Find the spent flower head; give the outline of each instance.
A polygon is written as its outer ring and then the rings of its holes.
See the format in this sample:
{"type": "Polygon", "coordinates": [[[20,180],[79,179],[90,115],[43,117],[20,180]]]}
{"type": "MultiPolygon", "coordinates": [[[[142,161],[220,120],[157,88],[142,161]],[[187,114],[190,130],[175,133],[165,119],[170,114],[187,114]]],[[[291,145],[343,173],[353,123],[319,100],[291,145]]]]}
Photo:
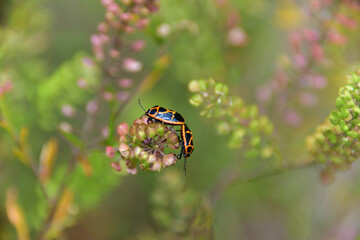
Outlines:
{"type": "MultiPolygon", "coordinates": [[[[118,151],[121,157],[120,161],[123,160],[129,173],[134,174],[137,172],[137,167],[142,170],[159,171],[164,168],[175,165],[178,159],[174,151],[180,148],[180,142],[179,137],[175,130],[171,127],[158,122],[152,121],[146,116],[142,116],[141,118],[135,120],[131,126],[126,123],[121,123],[117,128],[117,132],[119,136],[119,142],[118,151]]],[[[112,156],[109,153],[109,147],[107,147],[107,156],[112,156]]]]}

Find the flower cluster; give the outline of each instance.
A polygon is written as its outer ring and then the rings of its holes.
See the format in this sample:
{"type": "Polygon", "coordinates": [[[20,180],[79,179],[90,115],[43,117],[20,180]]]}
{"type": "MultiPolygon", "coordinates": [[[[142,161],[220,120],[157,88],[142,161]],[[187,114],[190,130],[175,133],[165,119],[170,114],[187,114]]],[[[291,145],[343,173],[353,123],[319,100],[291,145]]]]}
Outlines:
{"type": "Polygon", "coordinates": [[[291,126],[299,126],[303,121],[302,117],[298,110],[299,106],[307,108],[315,106],[318,100],[315,91],[321,90],[327,86],[327,79],[319,72],[320,67],[329,66],[329,60],[326,56],[324,48],[326,43],[339,46],[343,46],[347,43],[347,38],[345,34],[340,32],[343,28],[353,30],[357,28],[358,23],[355,17],[349,16],[353,13],[359,13],[360,5],[358,1],[329,1],[309,0],[309,4],[303,8],[303,13],[305,13],[305,17],[311,21],[311,27],[306,27],[290,32],[289,38],[290,52],[290,56],[283,56],[280,60],[274,75],[270,81],[258,89],[257,96],[260,105],[265,109],[264,105],[271,102],[276,105],[276,111],[282,116],[282,120],[287,124],[291,126]]]}
{"type": "MultiPolygon", "coordinates": [[[[141,170],[158,171],[164,168],[175,165],[178,159],[174,152],[167,152],[170,150],[177,150],[180,146],[179,136],[173,128],[158,122],[150,121],[147,116],[143,116],[142,118],[136,119],[130,127],[125,123],[119,124],[117,130],[119,137],[119,144],[118,151],[120,154],[122,160],[124,160],[128,172],[132,174],[137,174],[137,164],[141,170]]],[[[112,146],[108,146],[105,151],[107,156],[110,158],[114,158],[115,154],[115,150],[112,146]]],[[[120,171],[121,169],[120,160],[116,162],[112,162],[111,165],[115,170],[120,171]]]]}
{"type": "Polygon", "coordinates": [[[325,167],[322,173],[323,181],[328,182],[334,178],[335,171],[349,168],[354,161],[360,157],[360,144],[359,146],[360,135],[360,69],[348,77],[347,84],[339,90],[339,96],[336,100],[336,106],[337,110],[333,111],[325,122],[325,123],[318,127],[315,133],[307,139],[307,143],[308,149],[314,161],[324,164],[325,167]]]}
{"type": "Polygon", "coordinates": [[[203,116],[217,118],[216,129],[218,133],[224,135],[231,134],[229,146],[233,148],[239,148],[245,143],[248,149],[247,156],[252,157],[259,155],[262,157],[267,158],[272,156],[274,152],[270,144],[270,137],[273,132],[273,125],[266,116],[260,116],[258,109],[255,105],[246,105],[241,98],[234,96],[228,95],[228,87],[223,83],[216,82],[211,79],[209,80],[194,80],[189,83],[189,90],[195,94],[190,99],[190,103],[194,106],[198,107],[201,106],[203,110],[199,113],[203,116]]]}
{"type": "Polygon", "coordinates": [[[226,44],[232,47],[241,47],[245,45],[247,43],[248,39],[247,35],[243,28],[242,28],[240,24],[241,22],[239,11],[235,10],[234,8],[229,1],[220,0],[216,0],[215,3],[220,12],[225,14],[225,23],[223,24],[226,31],[226,44]]]}
{"type": "Polygon", "coordinates": [[[179,234],[182,239],[213,239],[213,232],[211,222],[211,214],[202,201],[200,195],[192,190],[185,188],[185,183],[181,178],[180,172],[170,170],[165,173],[159,179],[157,186],[152,193],[150,198],[151,208],[151,213],[159,230],[155,238],[156,239],[180,239],[179,234]]]}

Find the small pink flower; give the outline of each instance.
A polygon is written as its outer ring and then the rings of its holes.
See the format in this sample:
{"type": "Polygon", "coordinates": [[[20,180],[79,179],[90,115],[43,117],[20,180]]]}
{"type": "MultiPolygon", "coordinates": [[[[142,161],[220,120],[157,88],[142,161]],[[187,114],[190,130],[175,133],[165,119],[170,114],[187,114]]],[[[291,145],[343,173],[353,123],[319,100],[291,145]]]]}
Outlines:
{"type": "Polygon", "coordinates": [[[171,33],[171,29],[169,25],[167,24],[162,24],[158,26],[156,31],[158,36],[164,38],[165,38],[171,33]]]}
{"type": "Polygon", "coordinates": [[[98,101],[94,99],[95,100],[91,100],[87,103],[86,108],[87,113],[91,115],[95,114],[98,110],[99,109],[99,105],[98,101]]]}
{"type": "Polygon", "coordinates": [[[109,4],[113,3],[113,0],[101,0],[101,3],[105,6],[109,5],[109,4]]]}
{"type": "Polygon", "coordinates": [[[344,14],[339,13],[337,16],[337,19],[339,22],[340,23],[349,29],[355,30],[358,26],[358,22],[354,19],[344,15],[344,14]]]}
{"type": "Polygon", "coordinates": [[[99,23],[97,28],[100,33],[107,33],[108,31],[108,25],[106,23],[102,22],[103,23],[99,23]]]}
{"type": "Polygon", "coordinates": [[[71,105],[67,104],[66,104],[62,106],[61,109],[61,110],[63,114],[64,115],[68,117],[73,117],[75,114],[75,110],[71,105]]]}
{"type": "Polygon", "coordinates": [[[96,46],[101,45],[101,41],[99,35],[98,35],[95,34],[91,36],[91,42],[93,46],[96,46]]]}
{"type": "Polygon", "coordinates": [[[320,35],[318,31],[313,29],[306,29],[306,28],[302,30],[302,33],[306,41],[311,42],[315,42],[319,41],[320,37],[320,35]]]}
{"type": "Polygon", "coordinates": [[[311,54],[314,59],[314,60],[319,61],[323,59],[324,57],[324,51],[321,45],[317,44],[313,43],[315,44],[311,44],[311,54]]]}
{"type": "Polygon", "coordinates": [[[120,8],[119,8],[118,4],[113,2],[114,3],[111,3],[106,6],[106,10],[110,12],[116,13],[118,12],[120,8]]]}
{"type": "Polygon", "coordinates": [[[59,125],[59,129],[64,132],[69,133],[71,133],[73,130],[72,126],[68,123],[66,122],[61,122],[59,125]]]}
{"type": "Polygon", "coordinates": [[[284,120],[288,125],[293,126],[298,126],[302,123],[302,119],[300,115],[297,112],[293,110],[290,110],[285,113],[284,120]]]}
{"type": "Polygon", "coordinates": [[[229,45],[237,47],[239,46],[243,46],[246,42],[247,40],[247,36],[243,29],[239,28],[240,27],[236,27],[232,29],[228,32],[227,39],[227,41],[229,45]]]}
{"type": "Polygon", "coordinates": [[[133,51],[138,52],[144,49],[144,48],[146,44],[147,43],[143,40],[136,40],[136,41],[132,43],[131,48],[133,51]]]}
{"type": "Polygon", "coordinates": [[[93,67],[95,65],[93,60],[91,58],[85,57],[82,59],[84,65],[88,67],[93,67]]]}
{"type": "Polygon", "coordinates": [[[262,86],[258,88],[256,92],[257,99],[262,102],[265,102],[270,100],[272,93],[272,89],[268,86],[262,86]]]}
{"type": "Polygon", "coordinates": [[[103,128],[102,126],[101,132],[102,136],[104,139],[108,137],[109,135],[109,127],[108,126],[104,126],[103,128]]]}
{"type": "Polygon", "coordinates": [[[113,93],[108,91],[104,91],[106,92],[103,92],[102,96],[105,101],[113,101],[114,99],[115,98],[113,93]]]}
{"type": "Polygon", "coordinates": [[[324,89],[327,85],[327,80],[324,76],[320,75],[315,75],[314,77],[313,75],[312,82],[312,87],[316,89],[324,89]]]}
{"type": "Polygon", "coordinates": [[[128,124],[124,122],[124,123],[119,124],[117,127],[117,132],[119,136],[124,136],[128,134],[129,132],[129,126],[128,124]]]}
{"type": "Polygon", "coordinates": [[[307,60],[304,55],[300,54],[295,54],[295,56],[293,58],[293,63],[296,68],[301,68],[299,69],[306,67],[307,63],[307,60]]]}
{"type": "Polygon", "coordinates": [[[300,92],[299,95],[299,102],[303,105],[308,107],[312,107],[312,106],[316,105],[318,100],[316,95],[312,94],[313,93],[300,92]]]}
{"type": "Polygon", "coordinates": [[[87,81],[83,78],[79,78],[77,81],[77,85],[82,89],[86,89],[88,86],[88,85],[87,81]]]}
{"type": "Polygon", "coordinates": [[[1,83],[0,88],[0,97],[2,96],[6,93],[10,91],[11,91],[11,90],[13,87],[13,82],[10,80],[6,80],[5,82],[1,83]]]}
{"type": "Polygon", "coordinates": [[[132,168],[127,167],[127,172],[130,174],[135,175],[137,172],[137,168],[136,167],[131,169],[132,168]]]}
{"type": "Polygon", "coordinates": [[[130,88],[133,84],[133,80],[128,78],[122,78],[118,80],[118,85],[122,88],[130,88]]]}
{"type": "Polygon", "coordinates": [[[121,102],[122,102],[126,101],[129,96],[129,93],[124,91],[120,92],[118,92],[117,95],[117,100],[121,102]]]}
{"type": "Polygon", "coordinates": [[[147,18],[142,18],[138,20],[135,24],[135,25],[138,29],[142,29],[148,26],[150,22],[151,21],[147,18]]]}
{"type": "Polygon", "coordinates": [[[347,37],[341,34],[336,30],[332,29],[334,30],[329,31],[327,35],[327,39],[332,43],[337,45],[344,46],[347,42],[347,37]]]}
{"type": "Polygon", "coordinates": [[[115,59],[119,58],[120,54],[120,52],[118,50],[114,49],[110,49],[109,51],[109,55],[114,59],[115,59]]]}
{"type": "Polygon", "coordinates": [[[105,149],[106,156],[109,158],[114,158],[115,154],[115,149],[111,146],[107,146],[105,149]]]}
{"type": "Polygon", "coordinates": [[[120,164],[118,163],[120,162],[111,162],[110,164],[113,169],[117,171],[121,171],[121,169],[122,169],[120,164]]]}
{"type": "Polygon", "coordinates": [[[123,21],[127,22],[131,20],[132,18],[132,14],[128,13],[124,12],[126,13],[122,13],[120,16],[120,19],[123,21]]]}
{"type": "Polygon", "coordinates": [[[127,58],[123,60],[123,68],[125,71],[132,72],[137,72],[141,71],[142,67],[142,63],[139,61],[131,58],[127,58]]]}
{"type": "Polygon", "coordinates": [[[298,50],[300,48],[302,40],[303,40],[302,35],[298,32],[296,31],[294,31],[290,33],[289,40],[292,47],[296,50],[298,50]]]}

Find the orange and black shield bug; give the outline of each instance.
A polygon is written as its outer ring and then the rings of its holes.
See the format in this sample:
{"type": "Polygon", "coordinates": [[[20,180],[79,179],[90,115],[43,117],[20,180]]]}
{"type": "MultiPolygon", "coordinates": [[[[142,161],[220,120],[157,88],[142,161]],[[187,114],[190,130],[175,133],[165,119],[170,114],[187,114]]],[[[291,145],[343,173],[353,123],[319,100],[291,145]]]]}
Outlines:
{"type": "Polygon", "coordinates": [[[185,176],[186,174],[186,162],[187,158],[191,155],[194,149],[193,142],[193,135],[191,131],[186,124],[182,124],[184,125],[181,125],[181,132],[180,132],[182,143],[182,152],[180,153],[179,160],[182,156],[183,155],[184,157],[184,166],[185,176]]]}
{"type": "Polygon", "coordinates": [[[168,109],[157,105],[151,108],[146,111],[145,110],[142,106],[139,98],[139,104],[145,112],[145,116],[146,115],[151,119],[162,122],[166,124],[173,125],[181,125],[185,123],[185,119],[183,118],[181,114],[173,110],[168,109]]]}

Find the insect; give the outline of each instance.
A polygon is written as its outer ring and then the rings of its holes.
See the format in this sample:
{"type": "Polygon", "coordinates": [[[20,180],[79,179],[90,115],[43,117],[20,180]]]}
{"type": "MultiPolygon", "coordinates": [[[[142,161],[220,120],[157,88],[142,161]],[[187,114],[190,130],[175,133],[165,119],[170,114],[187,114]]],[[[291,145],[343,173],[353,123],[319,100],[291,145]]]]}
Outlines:
{"type": "Polygon", "coordinates": [[[186,175],[186,163],[187,159],[192,153],[194,149],[193,142],[193,135],[191,131],[186,124],[182,124],[184,125],[181,125],[181,133],[180,133],[182,141],[182,150],[178,158],[179,159],[181,159],[182,156],[184,156],[184,165],[185,177],[186,175]]]}
{"type": "Polygon", "coordinates": [[[151,119],[162,122],[166,124],[173,125],[181,125],[185,123],[185,119],[183,118],[181,114],[173,110],[167,109],[158,105],[154,106],[146,111],[145,110],[141,104],[139,98],[139,104],[144,111],[145,111],[145,115],[146,115],[151,119]]]}

